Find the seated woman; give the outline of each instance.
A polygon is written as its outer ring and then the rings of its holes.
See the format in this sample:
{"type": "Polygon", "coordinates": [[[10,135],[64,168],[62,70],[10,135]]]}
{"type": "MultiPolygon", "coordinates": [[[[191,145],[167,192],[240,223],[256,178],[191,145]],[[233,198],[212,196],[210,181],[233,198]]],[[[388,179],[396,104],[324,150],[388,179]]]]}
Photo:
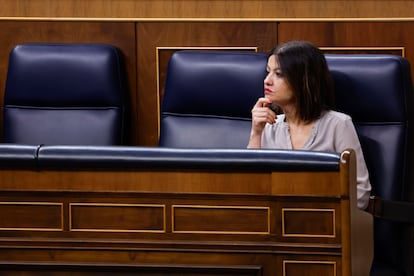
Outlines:
{"type": "Polygon", "coordinates": [[[333,110],[334,102],[333,82],[323,53],[311,43],[306,41],[290,41],[276,47],[269,55],[267,66],[267,75],[264,81],[264,96],[258,99],[252,110],[252,124],[248,148],[296,149],[341,152],[349,147],[355,150],[357,163],[357,188],[358,208],[365,209],[368,204],[371,187],[367,168],[356,131],[350,116],[333,110]]]}

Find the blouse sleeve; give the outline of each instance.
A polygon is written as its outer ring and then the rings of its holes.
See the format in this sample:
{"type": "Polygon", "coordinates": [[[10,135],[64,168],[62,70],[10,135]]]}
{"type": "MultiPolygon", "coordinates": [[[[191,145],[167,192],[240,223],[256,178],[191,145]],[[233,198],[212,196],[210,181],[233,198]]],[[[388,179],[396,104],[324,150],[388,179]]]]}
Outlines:
{"type": "Polygon", "coordinates": [[[356,155],[357,169],[357,190],[358,208],[364,210],[368,205],[371,188],[371,185],[369,179],[369,175],[366,164],[363,154],[358,136],[354,125],[351,118],[349,117],[343,121],[344,126],[338,125],[336,126],[337,128],[335,132],[335,147],[337,152],[341,152],[346,149],[350,148],[354,149],[356,155]]]}

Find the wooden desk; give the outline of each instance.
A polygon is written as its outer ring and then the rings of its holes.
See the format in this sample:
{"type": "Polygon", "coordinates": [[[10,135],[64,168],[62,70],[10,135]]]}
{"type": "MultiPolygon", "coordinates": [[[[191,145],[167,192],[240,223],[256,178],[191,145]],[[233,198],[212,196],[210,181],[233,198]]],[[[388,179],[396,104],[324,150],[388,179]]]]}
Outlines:
{"type": "Polygon", "coordinates": [[[351,268],[355,272],[363,269],[358,262],[370,267],[369,254],[362,259],[354,252],[365,249],[362,244],[353,244],[357,228],[352,221],[356,218],[355,185],[355,163],[353,151],[342,153],[338,172],[307,171],[289,172],[272,171],[194,170],[159,169],[112,171],[54,170],[38,171],[21,169],[0,171],[0,270],[2,275],[11,275],[17,271],[31,275],[49,273],[64,275],[70,272],[87,273],[99,275],[314,275],[351,275],[351,268]]]}

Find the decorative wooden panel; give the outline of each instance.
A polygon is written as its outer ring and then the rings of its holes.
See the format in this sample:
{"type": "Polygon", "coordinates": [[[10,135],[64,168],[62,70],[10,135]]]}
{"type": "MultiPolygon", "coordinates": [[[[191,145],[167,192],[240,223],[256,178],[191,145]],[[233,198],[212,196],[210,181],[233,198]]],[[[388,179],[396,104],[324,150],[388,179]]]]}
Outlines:
{"type": "Polygon", "coordinates": [[[286,260],[285,260],[283,262],[283,276],[309,275],[316,275],[333,276],[337,276],[337,266],[336,262],[332,261],[321,261],[317,260],[311,261],[286,260]]]}
{"type": "Polygon", "coordinates": [[[172,219],[173,231],[175,233],[199,233],[222,234],[270,234],[270,207],[248,206],[217,206],[195,205],[173,205],[172,219]]]}
{"type": "Polygon", "coordinates": [[[339,21],[325,22],[281,22],[278,29],[278,40],[281,42],[296,39],[302,39],[311,41],[329,53],[369,53],[392,54],[404,56],[409,60],[412,65],[414,64],[414,38],[411,31],[414,27],[414,21],[406,22],[343,22],[339,21]]]}
{"type": "MultiPolygon", "coordinates": [[[[2,275],[16,271],[31,273],[46,270],[62,276],[67,272],[89,272],[96,275],[102,275],[104,267],[106,275],[134,274],[147,275],[258,275],[266,276],[281,275],[350,275],[352,261],[351,248],[358,248],[362,245],[351,243],[356,230],[351,228],[350,207],[355,212],[363,212],[349,205],[349,184],[355,182],[354,159],[349,152],[342,155],[339,171],[315,172],[295,171],[294,175],[275,171],[250,172],[233,170],[208,171],[186,167],[182,169],[160,168],[143,168],[126,170],[50,170],[0,170],[0,219],[0,270],[2,275]],[[276,194],[272,188],[274,184],[290,186],[294,183],[300,183],[305,177],[311,183],[332,183],[332,192],[323,191],[323,195],[309,194],[310,187],[300,186],[287,193],[276,194]]],[[[363,255],[361,261],[370,266],[363,255]]]]}
{"type": "Polygon", "coordinates": [[[336,235],[335,226],[336,222],[335,213],[335,209],[331,209],[291,208],[282,208],[282,237],[321,237],[334,238],[336,235]]]}
{"type": "Polygon", "coordinates": [[[383,54],[396,55],[400,56],[405,57],[405,47],[320,47],[320,48],[324,53],[329,54],[383,54]]]}
{"type": "Polygon", "coordinates": [[[0,231],[63,231],[63,204],[50,202],[0,202],[0,231]]]}
{"type": "Polygon", "coordinates": [[[70,231],[101,232],[150,232],[161,233],[165,232],[165,205],[143,204],[130,204],[108,203],[71,203],[69,206],[69,213],[70,231]]]}

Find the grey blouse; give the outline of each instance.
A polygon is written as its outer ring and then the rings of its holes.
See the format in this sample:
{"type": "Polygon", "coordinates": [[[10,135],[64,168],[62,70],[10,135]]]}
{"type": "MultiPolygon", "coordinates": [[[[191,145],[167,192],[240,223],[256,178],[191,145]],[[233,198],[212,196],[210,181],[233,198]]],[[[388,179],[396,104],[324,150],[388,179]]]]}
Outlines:
{"type": "MultiPolygon", "coordinates": [[[[365,209],[368,204],[371,187],[369,176],[365,161],[357,134],[354,126],[351,117],[343,113],[332,111],[328,111],[323,113],[321,117],[314,125],[311,133],[304,145],[302,150],[329,151],[333,151],[339,153],[348,148],[353,148],[356,154],[357,170],[357,188],[358,208],[365,209]]],[[[289,132],[289,127],[285,120],[284,114],[277,115],[277,121],[273,124],[266,124],[262,135],[261,144],[261,148],[278,149],[292,149],[292,145],[289,132]]]]}

